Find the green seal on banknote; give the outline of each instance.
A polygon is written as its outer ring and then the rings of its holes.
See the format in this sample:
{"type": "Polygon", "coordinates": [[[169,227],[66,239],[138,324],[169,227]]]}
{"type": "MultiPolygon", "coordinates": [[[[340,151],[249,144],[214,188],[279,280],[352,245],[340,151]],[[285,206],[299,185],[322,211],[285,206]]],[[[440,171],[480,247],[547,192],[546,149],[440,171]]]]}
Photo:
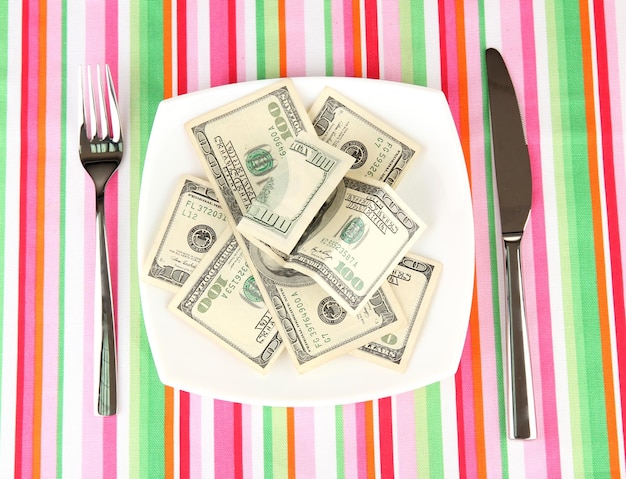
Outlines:
{"type": "Polygon", "coordinates": [[[264,301],[260,290],[253,276],[248,277],[243,285],[242,292],[243,297],[248,301],[252,303],[258,303],[264,301]]]}
{"type": "Polygon", "coordinates": [[[353,244],[358,242],[363,236],[367,227],[364,222],[361,218],[357,217],[350,220],[343,228],[340,234],[341,240],[348,244],[353,244]]]}
{"type": "Polygon", "coordinates": [[[269,145],[261,145],[249,150],[245,155],[246,167],[251,174],[255,176],[261,176],[271,171],[274,167],[274,159],[271,154],[269,145]]]}

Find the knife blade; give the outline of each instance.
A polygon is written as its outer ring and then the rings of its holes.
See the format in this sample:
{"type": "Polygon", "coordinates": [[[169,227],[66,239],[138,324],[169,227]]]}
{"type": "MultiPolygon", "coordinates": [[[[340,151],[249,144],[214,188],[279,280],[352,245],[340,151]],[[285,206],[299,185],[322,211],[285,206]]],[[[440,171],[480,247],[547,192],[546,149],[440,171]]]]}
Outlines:
{"type": "Polygon", "coordinates": [[[500,53],[496,49],[490,48],[486,50],[486,58],[493,152],[501,226],[505,255],[506,296],[507,303],[506,318],[508,391],[509,425],[509,436],[514,439],[536,439],[536,422],[523,286],[521,262],[521,241],[530,212],[532,196],[532,186],[529,154],[516,95],[508,70],[500,53]]]}

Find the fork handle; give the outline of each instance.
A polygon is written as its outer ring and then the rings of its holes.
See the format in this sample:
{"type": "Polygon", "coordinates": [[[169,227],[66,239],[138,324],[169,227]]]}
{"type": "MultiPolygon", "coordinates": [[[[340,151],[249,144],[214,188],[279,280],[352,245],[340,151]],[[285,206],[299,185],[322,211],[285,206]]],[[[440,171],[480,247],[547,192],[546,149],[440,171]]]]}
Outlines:
{"type": "Polygon", "coordinates": [[[98,414],[104,416],[116,415],[117,409],[117,388],[116,345],[114,312],[111,289],[104,209],[104,194],[96,196],[96,218],[100,268],[101,316],[102,327],[101,348],[99,370],[99,381],[97,405],[98,414]]]}

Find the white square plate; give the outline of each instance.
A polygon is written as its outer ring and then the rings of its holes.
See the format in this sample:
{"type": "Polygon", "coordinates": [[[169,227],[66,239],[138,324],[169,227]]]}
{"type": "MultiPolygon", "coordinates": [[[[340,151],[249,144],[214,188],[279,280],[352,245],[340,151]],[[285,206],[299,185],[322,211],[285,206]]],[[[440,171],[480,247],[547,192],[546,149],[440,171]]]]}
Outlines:
{"type": "MultiPolygon", "coordinates": [[[[171,293],[141,281],[140,288],[145,325],[157,370],[164,384],[193,393],[236,402],[277,406],[310,406],[348,403],[380,398],[425,386],[454,374],[458,367],[467,331],[474,280],[474,225],[467,171],[457,132],[446,99],[441,91],[401,83],[357,78],[329,77],[292,78],[307,109],[326,86],[330,86],[419,143],[424,148],[396,190],[402,197],[429,226],[412,248],[413,252],[443,263],[443,270],[409,365],[403,374],[346,354],[302,375],[297,372],[285,351],[265,375],[260,374],[207,337],[169,312],[167,306],[172,297],[171,293]]],[[[197,92],[162,101],[156,114],[146,155],[139,202],[138,241],[139,272],[143,265],[179,178],[185,174],[206,175],[184,128],[185,121],[258,90],[276,80],[261,80],[222,86],[197,92]]]]}

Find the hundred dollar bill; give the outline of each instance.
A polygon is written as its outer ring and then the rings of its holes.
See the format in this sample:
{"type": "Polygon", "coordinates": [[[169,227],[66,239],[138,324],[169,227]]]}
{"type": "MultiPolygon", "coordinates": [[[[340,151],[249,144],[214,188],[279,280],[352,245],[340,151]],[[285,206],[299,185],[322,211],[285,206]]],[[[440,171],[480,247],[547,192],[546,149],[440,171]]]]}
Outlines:
{"type": "Polygon", "coordinates": [[[401,372],[406,369],[416,342],[442,269],[441,263],[410,253],[404,256],[387,279],[388,284],[392,285],[394,295],[399,301],[408,321],[407,326],[394,331],[364,345],[353,352],[353,354],[401,372]]]}
{"type": "Polygon", "coordinates": [[[146,281],[171,291],[176,292],[194,270],[198,263],[215,242],[217,237],[228,226],[226,217],[213,190],[207,181],[187,174],[179,180],[164,218],[144,266],[143,276],[146,281]]]}
{"type": "Polygon", "coordinates": [[[259,244],[267,254],[274,254],[283,267],[293,269],[311,277],[331,295],[351,314],[356,314],[381,285],[399,261],[427,226],[401,199],[397,193],[382,181],[344,179],[312,222],[290,254],[286,255],[259,244]]]}
{"type": "Polygon", "coordinates": [[[270,174],[258,195],[254,198],[237,227],[244,236],[256,238],[285,253],[290,252],[318,211],[350,168],[352,157],[328,145],[313,135],[304,133],[294,140],[289,147],[284,161],[270,174]]]}
{"type": "Polygon", "coordinates": [[[313,128],[307,113],[295,91],[291,80],[283,79],[257,92],[205,114],[186,123],[186,127],[203,166],[209,178],[222,193],[226,202],[225,208],[235,216],[238,222],[242,213],[247,211],[275,170],[286,160],[289,147],[296,137],[303,132],[313,133],[313,128]]]}
{"type": "Polygon", "coordinates": [[[377,290],[357,315],[351,315],[310,278],[294,270],[285,269],[257,247],[250,245],[251,264],[255,265],[258,275],[264,286],[270,302],[276,312],[275,316],[280,327],[286,347],[298,371],[305,372],[338,356],[351,351],[363,344],[380,337],[406,325],[406,320],[400,304],[387,285],[377,290]]]}
{"type": "Polygon", "coordinates": [[[265,372],[284,347],[281,337],[248,265],[237,242],[232,234],[222,234],[210,253],[205,256],[189,279],[172,300],[169,307],[174,314],[196,326],[199,330],[218,340],[219,344],[243,358],[261,372],[265,372]]]}
{"type": "Polygon", "coordinates": [[[335,90],[327,87],[308,111],[317,135],[326,142],[350,154],[354,159],[352,169],[347,176],[358,179],[363,177],[381,180],[395,188],[409,167],[421,150],[420,145],[362,108],[335,90]]]}

